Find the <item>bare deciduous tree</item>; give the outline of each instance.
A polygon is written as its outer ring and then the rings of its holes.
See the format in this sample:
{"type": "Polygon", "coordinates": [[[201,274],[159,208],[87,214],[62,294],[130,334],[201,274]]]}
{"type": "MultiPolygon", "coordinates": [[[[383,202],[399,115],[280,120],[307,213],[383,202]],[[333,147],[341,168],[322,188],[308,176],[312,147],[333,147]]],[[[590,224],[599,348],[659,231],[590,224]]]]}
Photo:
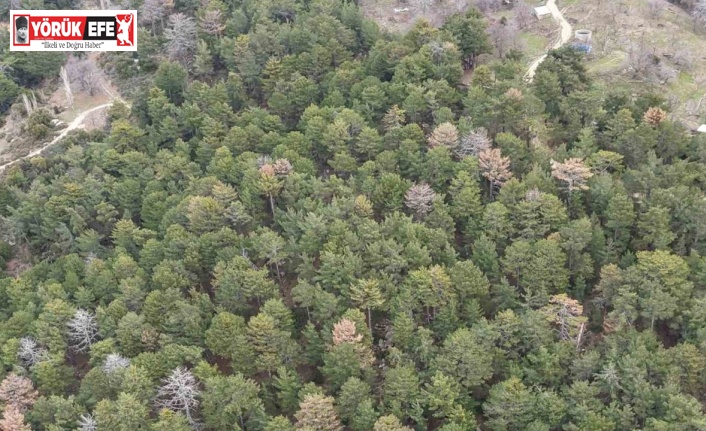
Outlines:
{"type": "Polygon", "coordinates": [[[450,149],[453,149],[458,146],[459,136],[456,126],[448,122],[446,122],[436,127],[428,138],[428,143],[429,147],[434,148],[440,146],[444,146],[450,149]]]}
{"type": "Polygon", "coordinates": [[[130,359],[124,357],[116,353],[112,353],[107,356],[102,366],[102,370],[107,374],[111,374],[116,371],[120,370],[125,369],[130,366],[130,359]]]}
{"type": "Polygon", "coordinates": [[[695,31],[698,26],[706,27],[706,0],[699,0],[694,6],[692,13],[694,20],[694,27],[695,31]]]}
{"type": "Polygon", "coordinates": [[[434,0],[415,0],[415,2],[417,6],[421,11],[425,12],[429,10],[434,3],[434,0]]]}
{"type": "Polygon", "coordinates": [[[490,26],[487,31],[489,38],[495,47],[497,56],[501,59],[512,48],[516,46],[519,31],[514,22],[508,22],[504,24],[499,21],[490,26]]]}
{"type": "Polygon", "coordinates": [[[196,379],[190,371],[183,367],[178,367],[172,371],[170,375],[164,380],[164,384],[159,388],[157,396],[157,405],[162,408],[166,408],[170,410],[183,413],[193,427],[197,423],[194,417],[194,410],[199,406],[198,398],[200,393],[196,379]]]}
{"type": "Polygon", "coordinates": [[[491,140],[486,129],[481,127],[479,127],[462,136],[460,141],[460,145],[456,148],[455,153],[461,158],[468,156],[478,156],[481,152],[490,148],[491,146],[491,140]]]}
{"type": "Polygon", "coordinates": [[[140,16],[140,23],[144,25],[145,24],[149,23],[151,27],[153,35],[155,33],[155,23],[158,21],[163,24],[163,19],[165,12],[163,4],[161,0],[146,0],[140,9],[139,18],[140,16]]]}
{"type": "Polygon", "coordinates": [[[506,157],[503,157],[500,149],[488,149],[483,151],[479,155],[479,166],[483,175],[489,182],[489,196],[492,198],[496,189],[500,187],[506,182],[512,178],[512,173],[510,170],[510,159],[506,157]]]}
{"type": "Polygon", "coordinates": [[[98,326],[94,315],[91,313],[83,309],[77,309],[73,317],[68,323],[68,335],[74,349],[78,352],[86,352],[90,347],[98,338],[98,326]]]}
{"type": "Polygon", "coordinates": [[[649,17],[654,20],[658,18],[666,6],[666,0],[648,0],[647,5],[647,9],[649,17]]]}
{"type": "Polygon", "coordinates": [[[422,183],[411,186],[405,194],[405,203],[407,207],[415,211],[417,217],[422,217],[430,211],[432,207],[432,203],[436,195],[432,188],[427,183],[422,183]]]}
{"type": "Polygon", "coordinates": [[[633,78],[647,78],[653,76],[656,71],[655,66],[655,57],[652,50],[643,43],[631,43],[628,52],[628,62],[633,71],[633,78]]]}
{"type": "Polygon", "coordinates": [[[476,0],[475,4],[478,9],[483,13],[492,12],[497,12],[502,6],[502,0],[476,0]]]}
{"type": "Polygon", "coordinates": [[[23,413],[18,409],[14,406],[7,406],[4,411],[2,420],[0,420],[0,430],[7,431],[31,431],[31,427],[25,423],[25,418],[23,413]]]}
{"type": "Polygon", "coordinates": [[[0,400],[7,406],[14,406],[20,411],[24,411],[32,406],[35,402],[38,396],[37,392],[33,387],[31,380],[25,377],[19,376],[11,372],[0,384],[0,400]]]}
{"type": "Polygon", "coordinates": [[[98,69],[93,61],[86,57],[79,59],[75,57],[71,57],[68,62],[66,68],[67,75],[71,83],[78,83],[81,91],[86,91],[93,97],[98,86],[98,69]]]}
{"type": "Polygon", "coordinates": [[[97,422],[94,417],[90,414],[85,414],[80,416],[81,417],[78,423],[79,427],[79,431],[96,431],[98,430],[97,426],[97,422]]]}
{"type": "Polygon", "coordinates": [[[167,40],[166,48],[170,59],[178,61],[188,65],[192,59],[197,43],[197,25],[193,18],[189,17],[182,13],[175,13],[169,17],[169,23],[164,34],[167,40]]]}
{"type": "Polygon", "coordinates": [[[534,15],[533,8],[528,4],[522,0],[518,0],[514,6],[515,16],[515,22],[517,26],[520,30],[527,28],[530,24],[536,20],[534,15]]]}
{"type": "Polygon", "coordinates": [[[566,184],[567,191],[571,194],[573,190],[579,189],[583,190],[588,189],[586,182],[593,175],[588,167],[586,167],[582,159],[578,158],[569,158],[563,163],[557,162],[553,160],[550,161],[552,170],[552,177],[566,184]]]}
{"type": "Polygon", "coordinates": [[[675,65],[679,66],[683,70],[691,70],[693,66],[693,54],[689,48],[678,43],[672,59],[675,65]]]}
{"type": "Polygon", "coordinates": [[[39,346],[35,339],[28,337],[24,337],[20,339],[20,343],[17,354],[22,364],[26,367],[30,367],[38,363],[43,360],[47,353],[45,349],[39,346]]]}

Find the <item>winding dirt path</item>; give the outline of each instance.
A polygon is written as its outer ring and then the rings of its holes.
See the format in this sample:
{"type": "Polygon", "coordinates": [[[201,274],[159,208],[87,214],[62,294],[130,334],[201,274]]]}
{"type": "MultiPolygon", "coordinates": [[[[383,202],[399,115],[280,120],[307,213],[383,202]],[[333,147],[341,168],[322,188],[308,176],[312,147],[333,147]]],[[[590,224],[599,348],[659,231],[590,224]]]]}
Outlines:
{"type": "Polygon", "coordinates": [[[45,144],[41,147],[32,151],[26,155],[4,164],[0,166],[0,173],[6,168],[22,160],[36,156],[46,149],[56,144],[70,132],[73,130],[83,127],[83,123],[87,116],[92,113],[111,106],[113,101],[94,107],[84,111],[77,116],[66,128],[61,131],[61,133],[49,142],[45,144]]]}
{"type": "MultiPolygon", "coordinates": [[[[551,13],[553,18],[561,25],[561,32],[559,40],[553,45],[551,49],[557,49],[570,40],[573,30],[571,25],[566,20],[561,12],[556,5],[556,0],[548,0],[546,4],[551,13]]],[[[529,82],[532,82],[536,69],[547,56],[547,52],[534,61],[530,66],[524,78],[529,82]]]]}

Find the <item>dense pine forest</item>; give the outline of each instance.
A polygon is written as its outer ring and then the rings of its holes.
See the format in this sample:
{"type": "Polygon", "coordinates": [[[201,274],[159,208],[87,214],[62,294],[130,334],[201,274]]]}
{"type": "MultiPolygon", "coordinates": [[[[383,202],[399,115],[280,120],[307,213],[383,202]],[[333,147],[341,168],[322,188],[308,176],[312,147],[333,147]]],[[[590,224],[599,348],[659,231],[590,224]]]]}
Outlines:
{"type": "MultiPolygon", "coordinates": [[[[523,79],[526,61],[516,49],[495,57],[486,18],[475,9],[453,16],[439,29],[421,20],[405,35],[390,34],[363,16],[358,5],[338,0],[146,1],[139,5],[141,23],[138,53],[103,53],[101,62],[130,102],[113,104],[105,130],[72,132],[60,145],[5,169],[0,186],[0,429],[7,431],[231,431],[409,431],[413,430],[472,431],[706,431],[706,181],[706,134],[693,135],[670,115],[668,102],[658,95],[600,88],[584,66],[584,54],[569,47],[550,52],[530,84],[523,79]]],[[[47,72],[33,57],[61,64],[46,53],[18,54],[15,68],[0,77],[14,93],[3,102],[9,106],[22,89],[23,67],[47,72]]]]}

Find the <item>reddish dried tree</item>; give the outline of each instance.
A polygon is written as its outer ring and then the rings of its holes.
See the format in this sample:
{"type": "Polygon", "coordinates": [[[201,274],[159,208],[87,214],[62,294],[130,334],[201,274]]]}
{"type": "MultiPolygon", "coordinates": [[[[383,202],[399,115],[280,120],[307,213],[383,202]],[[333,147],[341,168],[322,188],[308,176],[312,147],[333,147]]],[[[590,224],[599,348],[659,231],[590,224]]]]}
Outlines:
{"type": "Polygon", "coordinates": [[[492,198],[496,189],[500,187],[506,182],[512,178],[512,173],[510,170],[510,159],[507,157],[503,157],[500,149],[488,149],[483,151],[479,155],[479,166],[483,175],[489,182],[489,195],[492,198]]]}
{"type": "Polygon", "coordinates": [[[662,122],[667,118],[667,113],[659,107],[650,107],[645,113],[643,117],[644,121],[649,124],[655,126],[659,125],[662,122]]]}
{"type": "Polygon", "coordinates": [[[337,415],[334,405],[334,401],[333,397],[328,397],[318,394],[309,394],[300,402],[300,409],[295,415],[297,422],[296,427],[299,429],[309,429],[319,431],[342,431],[343,427],[337,415]]]}
{"type": "Polygon", "coordinates": [[[16,406],[21,412],[33,405],[38,397],[38,393],[33,387],[31,380],[25,377],[19,376],[11,372],[0,384],[0,400],[7,406],[16,406]]]}
{"type": "Polygon", "coordinates": [[[338,345],[344,343],[357,343],[362,341],[363,337],[361,334],[357,334],[355,322],[351,320],[345,318],[335,324],[332,332],[333,334],[333,341],[334,345],[338,345]]]}
{"type": "Polygon", "coordinates": [[[5,431],[31,431],[31,427],[25,423],[25,418],[23,413],[15,406],[7,406],[3,413],[3,417],[0,421],[0,430],[5,431]]]}
{"type": "Polygon", "coordinates": [[[586,167],[582,159],[578,158],[571,158],[562,163],[552,160],[550,161],[552,169],[552,176],[556,179],[566,184],[567,191],[571,194],[574,190],[579,189],[583,190],[588,189],[586,182],[593,175],[588,167],[586,167]]]}
{"type": "Polygon", "coordinates": [[[436,127],[428,139],[428,143],[429,147],[434,148],[442,146],[452,149],[457,148],[459,141],[459,136],[457,128],[453,124],[446,122],[436,127]]]}
{"type": "Polygon", "coordinates": [[[428,184],[423,183],[421,184],[414,185],[405,193],[405,202],[406,206],[414,211],[418,217],[422,217],[430,211],[432,207],[432,203],[436,195],[436,194],[428,184]]]}

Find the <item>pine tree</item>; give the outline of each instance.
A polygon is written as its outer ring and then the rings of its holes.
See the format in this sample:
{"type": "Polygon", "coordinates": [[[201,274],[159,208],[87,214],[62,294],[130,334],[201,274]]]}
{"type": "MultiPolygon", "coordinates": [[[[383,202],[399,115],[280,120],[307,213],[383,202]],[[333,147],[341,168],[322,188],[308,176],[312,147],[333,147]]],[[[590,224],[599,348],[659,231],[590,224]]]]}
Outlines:
{"type": "Polygon", "coordinates": [[[664,207],[655,206],[650,208],[644,213],[640,215],[637,224],[637,228],[641,238],[636,238],[635,243],[638,248],[645,248],[650,247],[657,250],[666,250],[672,242],[676,239],[676,235],[672,232],[670,224],[671,221],[670,210],[664,207]]]}
{"type": "Polygon", "coordinates": [[[373,206],[369,199],[364,195],[358,195],[355,200],[354,204],[354,208],[355,212],[358,216],[363,217],[370,218],[373,214],[373,206]]]}
{"type": "Polygon", "coordinates": [[[362,279],[364,280],[359,280],[351,286],[350,293],[352,301],[367,311],[368,323],[369,330],[372,330],[371,310],[377,310],[383,307],[385,303],[385,299],[380,288],[378,281],[374,279],[362,279]]]}
{"type": "Polygon", "coordinates": [[[256,369],[270,373],[282,365],[296,360],[297,350],[297,345],[291,338],[289,333],[279,328],[275,319],[265,312],[262,312],[251,318],[247,327],[247,337],[255,354],[254,363],[256,369]]]}
{"type": "Polygon", "coordinates": [[[213,58],[207,43],[203,40],[199,40],[196,49],[196,54],[194,64],[194,69],[196,76],[203,77],[207,77],[213,73],[213,58]]]}
{"type": "Polygon", "coordinates": [[[401,109],[395,104],[390,108],[382,119],[382,123],[385,131],[389,132],[389,131],[402,126],[405,121],[405,111],[401,109]]]}
{"type": "Polygon", "coordinates": [[[265,164],[259,169],[260,175],[258,186],[259,186],[261,192],[269,198],[270,208],[271,212],[274,218],[274,197],[278,195],[283,185],[281,181],[277,177],[274,167],[270,164],[265,164]]]}
{"type": "Polygon", "coordinates": [[[624,193],[616,193],[611,197],[605,214],[606,220],[605,225],[612,234],[610,237],[617,247],[617,253],[621,255],[626,246],[631,235],[630,231],[635,219],[635,214],[632,200],[624,193]]]}
{"type": "Polygon", "coordinates": [[[452,200],[451,202],[450,213],[459,222],[464,233],[472,236],[480,230],[479,221],[482,217],[483,213],[483,208],[481,203],[480,190],[477,180],[474,180],[468,172],[460,171],[457,175],[451,182],[449,190],[452,200]]]}
{"type": "Polygon", "coordinates": [[[455,331],[444,340],[443,346],[435,360],[435,369],[451,377],[467,390],[477,387],[492,376],[492,357],[488,356],[482,340],[477,335],[466,328],[462,328],[455,331]]]}
{"type": "Polygon", "coordinates": [[[282,412],[287,414],[291,414],[295,412],[299,404],[298,394],[302,386],[301,378],[296,371],[285,367],[279,367],[277,370],[277,374],[273,380],[273,385],[277,390],[277,398],[279,402],[279,406],[282,412]]]}
{"type": "Polygon", "coordinates": [[[412,431],[412,428],[405,426],[403,426],[397,417],[393,415],[387,415],[379,418],[375,423],[373,427],[373,431],[412,431]]]}
{"type": "Polygon", "coordinates": [[[337,408],[342,418],[349,423],[355,418],[359,406],[366,400],[372,398],[371,388],[369,384],[356,377],[350,377],[342,386],[339,396],[337,398],[337,408]]]}

